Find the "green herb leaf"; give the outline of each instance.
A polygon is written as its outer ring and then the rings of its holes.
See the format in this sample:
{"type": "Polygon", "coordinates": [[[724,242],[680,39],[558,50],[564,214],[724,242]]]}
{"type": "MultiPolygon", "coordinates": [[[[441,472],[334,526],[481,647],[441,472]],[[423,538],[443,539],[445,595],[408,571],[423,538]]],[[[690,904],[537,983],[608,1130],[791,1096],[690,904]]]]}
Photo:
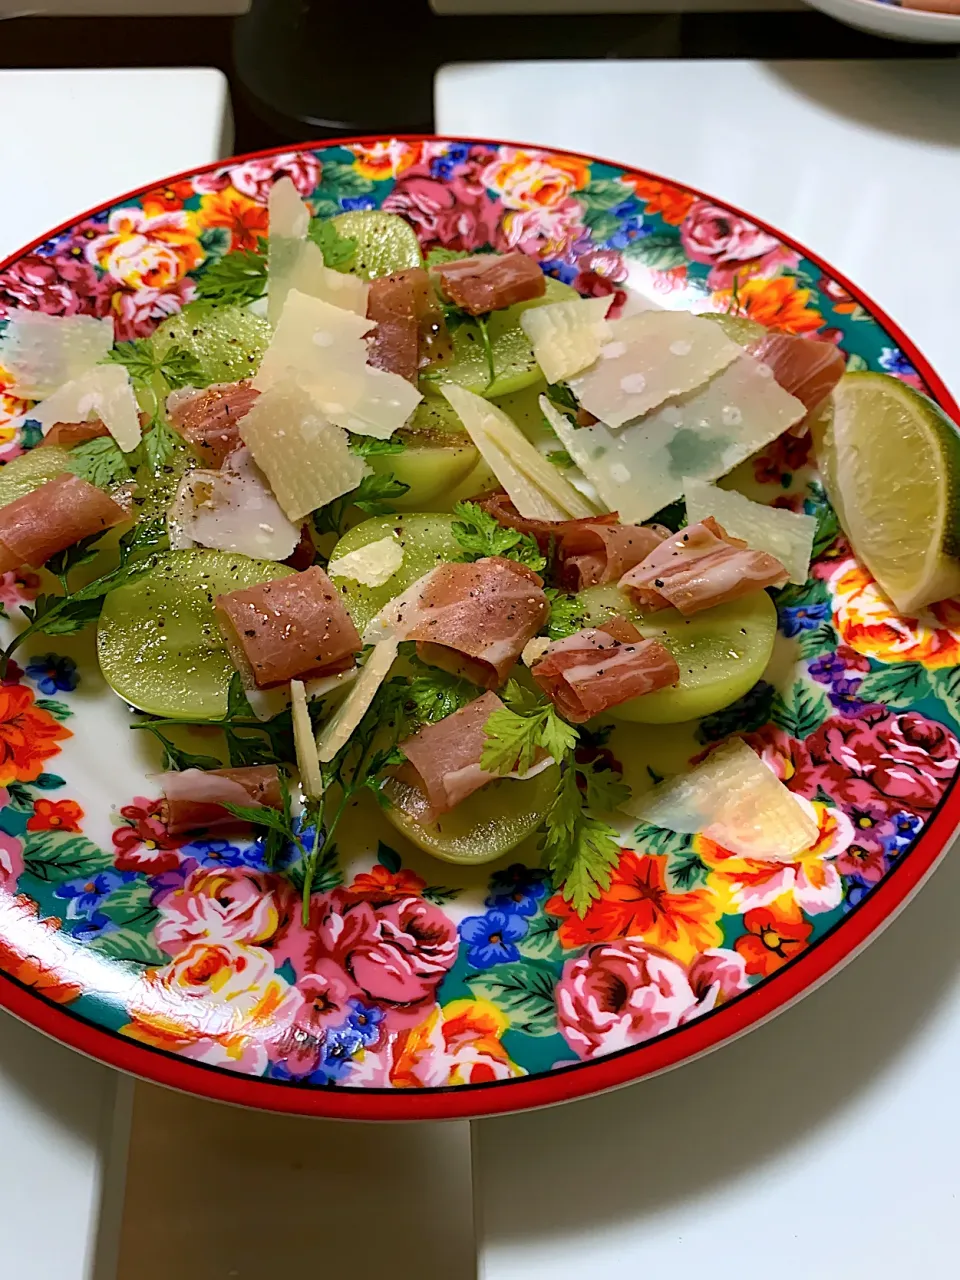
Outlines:
{"type": "Polygon", "coordinates": [[[630,798],[630,789],[622,780],[620,773],[612,769],[600,758],[584,763],[578,762],[575,766],[584,787],[584,797],[587,807],[602,812],[613,812],[630,798]]]}
{"type": "Polygon", "coordinates": [[[546,566],[546,558],[542,555],[534,538],[517,530],[504,527],[491,515],[476,503],[462,501],[455,504],[453,512],[456,519],[451,531],[462,549],[461,560],[470,562],[482,558],[499,555],[515,560],[540,573],[546,566]]]}
{"type": "Polygon", "coordinates": [[[267,282],[267,261],[264,254],[241,248],[227,254],[201,270],[197,277],[197,298],[222,305],[245,306],[259,298],[265,293],[267,282]]]}
{"type": "Polygon", "coordinates": [[[554,801],[547,814],[541,847],[555,884],[563,896],[580,916],[584,915],[593,901],[609,886],[612,871],[619,859],[618,835],[614,829],[587,812],[577,782],[577,770],[567,769],[563,775],[554,801]]]}
{"type": "Polygon", "coordinates": [[[320,248],[326,266],[331,269],[345,271],[354,260],[357,248],[357,239],[342,236],[331,221],[315,218],[311,220],[308,237],[320,248]]]}
{"type": "Polygon", "coordinates": [[[132,473],[125,456],[111,436],[102,436],[75,446],[70,452],[67,468],[74,474],[100,488],[107,489],[130,480],[132,473]]]}
{"type": "Polygon", "coordinates": [[[379,455],[395,454],[404,452],[407,446],[403,441],[390,438],[384,439],[349,432],[349,446],[352,452],[363,458],[379,455]]]}
{"type": "Polygon", "coordinates": [[[558,716],[552,703],[525,690],[514,681],[509,681],[503,696],[506,706],[492,714],[486,723],[484,743],[480,762],[482,768],[498,775],[515,771],[526,773],[535,763],[538,749],[544,750],[559,762],[577,745],[577,731],[558,716]]]}
{"type": "Polygon", "coordinates": [[[442,265],[449,262],[472,256],[472,252],[456,250],[440,247],[435,247],[428,252],[425,262],[428,268],[442,265]]]}
{"type": "Polygon", "coordinates": [[[555,449],[546,453],[546,459],[560,470],[569,470],[575,468],[577,464],[567,450],[563,449],[555,449]]]}
{"type": "Polygon", "coordinates": [[[417,724],[428,724],[444,719],[477,698],[479,690],[470,682],[440,669],[427,666],[412,656],[410,662],[416,673],[409,685],[410,720],[417,724]]]}
{"type": "Polygon", "coordinates": [[[186,386],[203,380],[203,374],[194,354],[176,345],[159,354],[152,337],[117,343],[105,359],[109,362],[118,363],[125,367],[134,382],[148,383],[158,374],[164,378],[170,389],[186,386]]]}
{"type": "Polygon", "coordinates": [[[395,511],[394,502],[408,492],[410,485],[398,480],[391,474],[372,474],[363,477],[360,483],[351,495],[353,504],[369,515],[391,514],[395,511]]]}
{"type": "Polygon", "coordinates": [[[211,756],[191,753],[179,747],[151,724],[144,724],[142,727],[152,734],[160,744],[163,752],[163,768],[167,771],[181,771],[192,768],[204,770],[223,768],[221,760],[211,756]]]}
{"type": "Polygon", "coordinates": [[[158,417],[147,432],[143,435],[142,442],[145,458],[149,467],[156,473],[169,462],[180,438],[167,423],[158,417]]]}
{"type": "Polygon", "coordinates": [[[569,386],[564,382],[547,385],[545,394],[551,405],[571,421],[576,426],[576,417],[580,406],[569,386]]]}
{"type": "Polygon", "coordinates": [[[545,592],[550,603],[550,612],[546,627],[546,634],[552,640],[562,639],[583,629],[586,621],[581,602],[577,596],[562,593],[553,588],[546,588],[545,592]]]}

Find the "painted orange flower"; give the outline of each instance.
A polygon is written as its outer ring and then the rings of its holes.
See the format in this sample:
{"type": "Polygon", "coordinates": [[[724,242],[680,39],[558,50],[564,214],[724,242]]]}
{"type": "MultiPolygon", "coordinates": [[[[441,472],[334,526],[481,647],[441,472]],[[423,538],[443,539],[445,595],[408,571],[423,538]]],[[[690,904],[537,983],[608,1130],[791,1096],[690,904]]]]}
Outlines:
{"type": "Polygon", "coordinates": [[[355,144],[349,148],[355,156],[354,168],[363,176],[373,180],[382,180],[397,177],[418,160],[420,152],[419,145],[395,139],[379,141],[370,146],[355,144]]]}
{"type": "Polygon", "coordinates": [[[483,185],[497,193],[507,208],[517,210],[536,210],[554,208],[560,205],[577,190],[588,185],[590,178],[590,164],[580,157],[552,154],[545,156],[541,153],[509,147],[501,147],[497,159],[486,166],[481,175],[483,185]]]}
{"type": "Polygon", "coordinates": [[[917,662],[930,670],[960,665],[960,600],[947,600],[932,606],[915,617],[901,616],[866,569],[850,556],[839,564],[827,583],[833,599],[834,622],[843,642],[857,652],[884,662],[917,662]]]}
{"type": "Polygon", "coordinates": [[[79,832],[81,828],[80,824],[84,816],[84,811],[78,803],[72,800],[55,801],[42,798],[34,800],[34,812],[27,822],[27,830],[59,830],[69,832],[79,832]]]}
{"type": "Polygon", "coordinates": [[[144,195],[141,200],[144,210],[149,214],[159,213],[170,210],[177,210],[182,208],[185,201],[194,194],[194,188],[191,180],[181,180],[169,183],[162,187],[155,188],[144,195]]]}
{"type": "Polygon", "coordinates": [[[769,327],[792,334],[801,334],[815,331],[823,326],[825,320],[815,306],[809,305],[813,295],[811,290],[800,286],[794,276],[784,275],[770,279],[754,276],[739,280],[736,295],[732,289],[714,291],[713,298],[719,311],[731,311],[769,327]]]}
{"type": "Polygon", "coordinates": [[[123,207],[112,212],[109,217],[107,231],[90,240],[86,247],[87,260],[103,269],[119,282],[133,289],[150,288],[164,289],[181,279],[202,260],[203,252],[194,230],[194,215],[182,210],[170,210],[150,215],[137,207],[123,207]]]}
{"type": "Polygon", "coordinates": [[[645,212],[660,214],[665,222],[671,225],[679,225],[685,218],[697,197],[693,194],[679,187],[638,175],[625,175],[624,181],[632,187],[638,199],[644,202],[645,212]]]}
{"type": "Polygon", "coordinates": [[[71,737],[72,733],[45,711],[35,706],[33,694],[28,688],[18,685],[0,686],[0,786],[5,786],[14,781],[29,782],[35,780],[43,770],[44,761],[59,753],[61,748],[56,744],[64,739],[71,737]]]}
{"type": "Polygon", "coordinates": [[[384,903],[408,896],[420,896],[427,882],[411,871],[402,868],[395,872],[379,864],[375,864],[369,872],[358,873],[345,891],[353,900],[377,903],[384,903]]]}
{"type": "Polygon", "coordinates": [[[61,1004],[70,1003],[82,993],[82,986],[71,978],[69,958],[70,941],[60,937],[61,921],[55,917],[39,918],[39,904],[21,895],[0,902],[0,970],[49,1000],[61,1004]]]}
{"type": "Polygon", "coordinates": [[[735,949],[744,958],[747,974],[769,976],[806,948],[813,925],[804,919],[800,910],[784,905],[782,900],[767,907],[750,910],[744,917],[744,924],[748,932],[736,940],[735,949]]]}
{"type": "Polygon", "coordinates": [[[545,912],[562,918],[559,935],[562,946],[569,948],[628,937],[638,937],[687,964],[700,952],[719,946],[722,941],[722,932],[718,925],[720,911],[711,891],[703,890],[685,893],[670,893],[666,881],[666,856],[648,855],[624,849],[609,886],[591,906],[582,920],[559,893],[546,904],[545,912]]]}
{"type": "Polygon", "coordinates": [[[389,1082],[396,1088],[440,1087],[450,1085],[487,1083],[524,1074],[523,1069],[514,1064],[500,1039],[509,1024],[503,1013],[486,1000],[459,999],[434,1010],[424,1022],[408,1031],[401,1032],[391,1050],[389,1066],[389,1082]]]}
{"type": "Polygon", "coordinates": [[[267,236],[268,230],[268,213],[267,208],[232,188],[228,187],[221,191],[202,196],[199,217],[205,227],[224,227],[231,232],[231,250],[243,249],[256,250],[258,238],[267,236]]]}

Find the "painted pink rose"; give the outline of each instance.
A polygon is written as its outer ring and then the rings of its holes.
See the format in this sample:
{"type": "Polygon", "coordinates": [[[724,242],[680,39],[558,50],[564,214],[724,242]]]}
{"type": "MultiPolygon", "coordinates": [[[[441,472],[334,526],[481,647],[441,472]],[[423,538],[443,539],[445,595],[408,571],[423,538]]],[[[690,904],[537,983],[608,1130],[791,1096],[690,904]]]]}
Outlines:
{"type": "Polygon", "coordinates": [[[506,246],[511,249],[519,249],[540,259],[568,259],[576,250],[576,246],[587,239],[587,231],[583,221],[583,210],[577,199],[569,198],[555,205],[537,206],[526,209],[511,209],[504,213],[502,224],[506,246]]]}
{"type": "Polygon", "coordinates": [[[311,915],[311,930],[305,935],[306,949],[300,962],[294,961],[298,972],[320,972],[325,962],[332,961],[341,968],[346,980],[361,996],[392,1011],[391,1026],[412,1025],[424,1017],[424,1008],[433,1002],[437,986],[456,960],[458,945],[456,927],[439,907],[419,897],[410,896],[386,903],[351,902],[346,891],[337,890],[315,901],[311,915]]]}
{"type": "Polygon", "coordinates": [[[332,962],[320,961],[317,972],[304,975],[296,984],[295,997],[297,1001],[292,1018],[281,1034],[267,1046],[271,1060],[281,1062],[291,1077],[300,1078],[311,1075],[320,1064],[327,1029],[341,1027],[354,1009],[350,1002],[359,998],[359,991],[340,967],[332,962]]]}
{"type": "Polygon", "coordinates": [[[679,1026],[698,1010],[698,1000],[684,967],[672,958],[631,938],[591,946],[582,956],[566,963],[555,991],[559,1031],[581,1059],[590,1059],[631,1047],[679,1026]]]}
{"type": "Polygon", "coordinates": [[[11,612],[22,604],[32,602],[40,591],[41,579],[37,574],[29,571],[14,571],[10,570],[0,576],[0,602],[7,610],[11,612]]]}
{"type": "Polygon", "coordinates": [[[0,274],[0,314],[6,315],[20,307],[53,315],[89,314],[103,316],[109,304],[109,288],[101,281],[92,265],[69,256],[44,257],[30,253],[0,274]]]}
{"type": "Polygon", "coordinates": [[[194,180],[195,191],[207,194],[222,190],[232,183],[236,190],[262,204],[266,204],[272,184],[283,176],[290,177],[301,197],[309,197],[320,182],[322,167],[316,156],[310,151],[292,151],[274,156],[249,161],[242,164],[199,175],[194,180]]]}
{"type": "Polygon", "coordinates": [[[772,235],[762,230],[747,220],[707,201],[701,200],[693,205],[680,228],[680,238],[688,257],[697,262],[712,266],[706,283],[713,289],[730,288],[737,274],[772,274],[780,266],[796,267],[799,263],[799,256],[784,246],[772,235]]]}
{"type": "Polygon", "coordinates": [[[112,294],[111,303],[117,341],[126,341],[150,335],[161,321],[178,312],[196,296],[196,283],[188,278],[183,278],[162,289],[144,288],[133,291],[118,289],[112,294]]]}
{"type": "Polygon", "coordinates": [[[824,789],[846,806],[875,802],[891,814],[901,809],[930,810],[936,805],[960,763],[960,745],[951,730],[917,713],[889,714],[879,707],[856,720],[832,717],[805,741],[813,766],[819,771],[824,789]]]}
{"type": "Polygon", "coordinates": [[[688,977],[692,989],[698,1000],[698,1012],[704,1012],[748,989],[749,985],[744,959],[735,950],[715,949],[701,953],[690,963],[688,977]]]}
{"type": "Polygon", "coordinates": [[[297,895],[288,881],[279,876],[243,868],[225,868],[219,869],[198,869],[189,876],[182,887],[162,896],[157,903],[160,915],[155,928],[155,938],[162,950],[174,957],[193,942],[204,942],[210,945],[222,943],[244,943],[264,945],[273,941],[286,930],[298,909],[297,895]]]}
{"type": "Polygon", "coordinates": [[[608,319],[618,319],[627,298],[626,290],[618,286],[627,278],[627,268],[619,251],[607,249],[596,249],[581,255],[576,262],[577,274],[572,281],[572,287],[584,297],[610,297],[611,304],[607,314],[608,319]]]}
{"type": "Polygon", "coordinates": [[[482,187],[465,178],[455,178],[447,182],[423,175],[404,175],[384,201],[383,210],[401,215],[416,228],[425,251],[435,246],[470,252],[491,243],[497,248],[505,248],[499,230],[502,207],[499,201],[493,200],[482,187]]]}
{"type": "MultiPolygon", "coordinates": [[[[24,869],[24,864],[22,854],[22,842],[14,836],[4,832],[0,832],[0,891],[7,893],[15,893],[17,882],[24,869]]],[[[8,801],[8,793],[4,788],[0,793],[0,807],[8,801]]]]}

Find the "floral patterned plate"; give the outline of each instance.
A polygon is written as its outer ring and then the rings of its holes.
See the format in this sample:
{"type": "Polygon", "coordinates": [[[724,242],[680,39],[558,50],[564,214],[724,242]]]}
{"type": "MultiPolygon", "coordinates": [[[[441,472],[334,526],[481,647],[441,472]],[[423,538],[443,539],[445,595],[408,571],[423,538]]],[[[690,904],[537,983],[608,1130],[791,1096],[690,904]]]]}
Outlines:
{"type": "MultiPolygon", "coordinates": [[[[898,617],[842,538],[811,464],[808,439],[784,436],[740,473],[766,500],[819,514],[822,527],[809,582],[779,594],[780,633],[767,677],[736,705],[695,725],[595,734],[590,749],[620,758],[628,783],[671,770],[733,731],[744,735],[818,818],[820,841],[789,865],[751,863],[701,837],[627,826],[621,860],[609,887],[582,920],[553,892],[531,846],[498,864],[465,872],[406,846],[376,814],[357,813],[342,837],[343,866],[317,887],[307,928],[290,883],[266,869],[260,841],[173,836],[163,827],[153,775],[161,766],[99,676],[89,636],[70,637],[28,653],[0,689],[0,1003],[46,1032],[121,1069],[202,1095],[275,1110],[371,1119],[477,1116],[548,1104],[641,1078],[709,1050],[781,1010],[844,963],[903,906],[939,860],[960,817],[955,777],[960,756],[960,601],[945,602],[918,617],[898,617]]],[[[349,140],[237,159],[129,195],[47,235],[0,266],[0,309],[112,315],[119,339],[139,338],[193,297],[198,277],[227,250],[254,247],[267,228],[266,194],[277,175],[288,174],[318,215],[378,207],[403,213],[428,247],[522,249],[584,294],[611,295],[618,306],[633,287],[673,309],[737,310],[768,325],[837,342],[853,369],[887,370],[958,412],[918,352],[862,294],[808,251],[709,197],[607,162],[519,145],[431,138],[349,140]]],[[[0,405],[0,460],[36,446],[37,431],[9,425],[29,407],[5,394],[0,405]]],[[[0,597],[9,615],[39,591],[37,575],[6,573],[0,597]]]]}

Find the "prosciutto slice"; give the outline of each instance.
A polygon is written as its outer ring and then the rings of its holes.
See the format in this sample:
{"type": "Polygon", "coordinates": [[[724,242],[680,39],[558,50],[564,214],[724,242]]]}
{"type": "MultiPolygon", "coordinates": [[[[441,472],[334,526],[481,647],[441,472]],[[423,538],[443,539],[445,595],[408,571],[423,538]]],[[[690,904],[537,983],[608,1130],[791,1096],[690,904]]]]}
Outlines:
{"type": "Polygon", "coordinates": [[[27,564],[36,568],[42,566],[49,557],[81,541],[122,523],[129,518],[127,510],[101,490],[75,475],[64,474],[0,508],[0,574],[27,564]]]}
{"type": "Polygon", "coordinates": [[[194,768],[163,774],[160,781],[164,797],[162,817],[170,833],[175,834],[195,829],[222,826],[235,826],[243,822],[225,808],[225,804],[261,808],[282,809],[282,797],[278,768],[275,764],[205,771],[194,768]]]}
{"type": "Polygon", "coordinates": [[[620,580],[619,587],[643,609],[656,610],[673,606],[686,616],[767,587],[785,585],[789,575],[781,562],[767,552],[750,549],[746,542],[729,536],[712,516],[664,540],[643,562],[627,572],[620,580]]]}
{"type": "Polygon", "coordinates": [[[563,521],[527,518],[521,515],[505,490],[500,489],[485,492],[473,500],[505,527],[512,528],[534,537],[542,553],[549,553],[552,539],[555,545],[566,533],[582,527],[591,527],[602,525],[615,525],[619,522],[617,512],[563,521]]]}
{"type": "Polygon", "coordinates": [[[318,565],[307,570],[216,597],[217,618],[232,658],[246,683],[260,689],[270,688],[296,678],[304,680],[348,670],[361,647],[360,638],[333,583],[318,565]]]}
{"type": "Polygon", "coordinates": [[[237,423],[251,408],[260,392],[244,379],[238,383],[216,384],[201,391],[190,388],[175,391],[167,400],[167,413],[173,426],[193,448],[208,466],[216,468],[241,444],[237,423]]]}
{"type": "Polygon", "coordinates": [[[505,706],[494,692],[487,693],[444,719],[421,728],[416,734],[399,744],[408,761],[400,773],[401,780],[420,789],[429,803],[429,814],[422,814],[423,820],[429,821],[436,816],[450,811],[470,795],[498,777],[480,767],[486,724],[490,716],[505,706]]]}
{"type": "Polygon", "coordinates": [[[671,532],[660,525],[643,526],[584,521],[576,521],[562,534],[557,549],[561,585],[568,591],[576,592],[590,586],[619,580],[627,571],[643,561],[671,532]]]}
{"type": "Polygon", "coordinates": [[[443,290],[453,303],[470,314],[477,315],[508,307],[517,303],[545,296],[546,279],[537,261],[522,252],[512,252],[505,255],[482,254],[442,264],[433,269],[440,279],[443,290]]]}
{"type": "Polygon", "coordinates": [[[489,557],[470,563],[442,563],[387,606],[364,634],[367,643],[389,638],[416,641],[418,655],[425,663],[453,672],[489,689],[502,685],[526,644],[543,625],[550,611],[541,578],[528,568],[504,557],[489,557]]]}
{"type": "Polygon", "coordinates": [[[614,619],[602,629],[588,628],[554,643],[532,669],[532,677],[568,721],[579,724],[628,700],[674,684],[680,679],[680,672],[674,656],[658,641],[644,638],[626,619],[614,619]]]}
{"type": "Polygon", "coordinates": [[[749,353],[770,368],[777,383],[804,404],[809,412],[802,421],[789,428],[791,434],[800,435],[806,430],[810,417],[823,403],[837,384],[845,371],[845,356],[834,344],[814,338],[804,338],[785,333],[769,332],[746,348],[749,353]]]}
{"type": "Polygon", "coordinates": [[[416,385],[419,369],[435,360],[448,357],[451,349],[443,314],[428,274],[423,268],[416,268],[375,279],[370,286],[366,316],[377,323],[377,327],[369,346],[368,364],[386,371],[396,373],[416,385]]]}
{"type": "Polygon", "coordinates": [[[89,422],[78,422],[74,423],[62,422],[55,423],[41,440],[38,447],[53,445],[69,449],[90,441],[111,434],[101,420],[96,419],[89,422]]]}

